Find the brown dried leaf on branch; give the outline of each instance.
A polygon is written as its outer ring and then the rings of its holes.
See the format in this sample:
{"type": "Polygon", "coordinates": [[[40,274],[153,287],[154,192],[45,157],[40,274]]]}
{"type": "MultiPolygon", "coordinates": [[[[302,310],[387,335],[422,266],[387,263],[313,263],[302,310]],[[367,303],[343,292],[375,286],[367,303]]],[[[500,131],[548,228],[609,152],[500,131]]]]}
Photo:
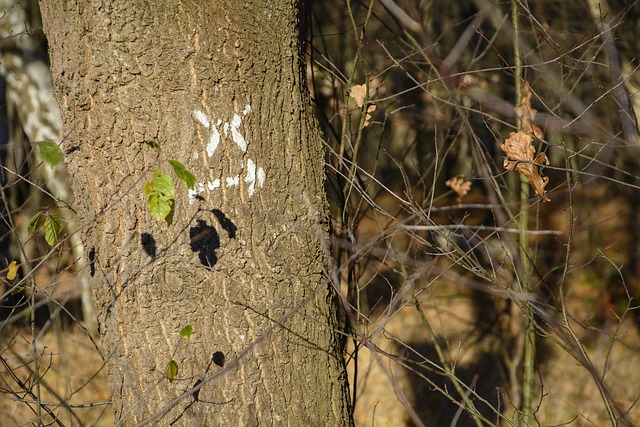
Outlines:
{"type": "Polygon", "coordinates": [[[451,178],[444,183],[448,186],[457,194],[457,201],[460,203],[462,199],[469,191],[472,185],[471,181],[467,180],[465,181],[461,175],[451,178]]]}
{"type": "Polygon", "coordinates": [[[367,109],[366,114],[365,120],[363,126],[365,127],[370,123],[371,117],[372,119],[371,113],[376,110],[376,106],[374,105],[369,105],[367,109]]]}
{"type": "Polygon", "coordinates": [[[540,139],[543,138],[543,134],[542,129],[533,123],[535,117],[537,113],[537,110],[531,106],[532,91],[526,82],[523,87],[522,99],[522,103],[514,108],[516,115],[521,121],[523,131],[531,133],[540,139]]]}
{"type": "Polygon", "coordinates": [[[533,163],[543,164],[550,164],[545,154],[541,152],[534,160],[535,148],[532,143],[533,138],[530,134],[523,132],[512,132],[509,137],[501,147],[507,156],[504,161],[503,167],[508,170],[516,170],[525,176],[533,187],[537,195],[541,196],[545,202],[551,201],[546,195],[545,187],[549,181],[549,178],[541,176],[538,171],[538,166],[533,163]]]}
{"type": "MultiPolygon", "coordinates": [[[[362,108],[365,102],[366,96],[366,84],[360,85],[355,85],[351,88],[350,92],[350,96],[354,99],[358,107],[362,108]]],[[[371,117],[371,113],[376,110],[376,105],[369,105],[365,113],[366,115],[365,120],[363,126],[366,127],[370,123],[371,117]]]]}
{"type": "Polygon", "coordinates": [[[357,106],[361,108],[364,104],[366,96],[366,86],[367,85],[364,84],[360,85],[355,85],[351,87],[350,91],[350,95],[355,101],[357,105],[357,106]]]}

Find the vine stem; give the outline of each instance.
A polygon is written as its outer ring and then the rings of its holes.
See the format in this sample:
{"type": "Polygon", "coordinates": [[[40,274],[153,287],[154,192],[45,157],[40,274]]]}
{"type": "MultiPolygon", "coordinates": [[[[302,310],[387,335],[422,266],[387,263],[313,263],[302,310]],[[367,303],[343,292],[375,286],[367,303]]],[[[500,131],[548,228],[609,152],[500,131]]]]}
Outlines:
{"type": "MultiPolygon", "coordinates": [[[[524,327],[524,344],[522,390],[519,426],[530,426],[534,421],[533,395],[535,368],[535,347],[536,341],[534,311],[528,298],[523,301],[524,327]]],[[[532,267],[529,256],[529,239],[528,232],[529,212],[528,201],[530,193],[529,183],[524,175],[520,174],[520,199],[519,242],[520,254],[523,270],[518,276],[523,292],[530,293],[532,289],[530,280],[532,267]]],[[[515,105],[522,105],[523,70],[520,43],[519,8],[516,0],[512,0],[512,24],[514,28],[514,51],[515,65],[514,69],[515,83],[515,105]]],[[[521,130],[521,121],[517,117],[517,129],[521,130]]]]}

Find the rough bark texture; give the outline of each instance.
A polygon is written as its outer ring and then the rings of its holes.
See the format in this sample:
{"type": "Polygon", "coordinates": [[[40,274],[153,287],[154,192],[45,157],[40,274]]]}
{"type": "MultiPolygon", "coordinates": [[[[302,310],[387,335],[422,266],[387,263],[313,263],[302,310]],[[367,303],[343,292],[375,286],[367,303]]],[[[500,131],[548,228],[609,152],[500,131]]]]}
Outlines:
{"type": "Polygon", "coordinates": [[[80,219],[94,279],[94,291],[117,422],[127,425],[153,420],[158,424],[201,425],[345,425],[350,423],[345,373],[336,335],[335,308],[324,270],[326,260],[322,149],[313,132],[300,57],[299,11],[295,0],[241,2],[59,1],[41,1],[45,33],[49,40],[55,90],[63,117],[65,160],[73,180],[80,219]],[[174,178],[177,197],[174,224],[158,223],[149,213],[143,188],[155,166],[174,178]],[[197,177],[196,197],[190,197],[184,184],[173,175],[167,159],[180,160],[197,177]],[[164,379],[165,366],[173,358],[180,369],[174,381],[164,379]],[[189,323],[195,332],[189,341],[181,339],[178,332],[189,323]],[[160,153],[141,142],[146,139],[160,142],[160,153]],[[194,395],[180,396],[201,384],[194,404],[194,395]]]}

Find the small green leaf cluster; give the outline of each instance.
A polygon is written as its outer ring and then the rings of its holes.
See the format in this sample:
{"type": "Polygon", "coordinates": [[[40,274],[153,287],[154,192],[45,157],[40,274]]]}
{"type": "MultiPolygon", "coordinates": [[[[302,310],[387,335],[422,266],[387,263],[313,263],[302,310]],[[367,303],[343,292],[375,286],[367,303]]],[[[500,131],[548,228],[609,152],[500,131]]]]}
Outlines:
{"type": "MultiPolygon", "coordinates": [[[[45,241],[52,247],[56,244],[61,230],[61,220],[57,215],[42,211],[39,211],[31,218],[28,224],[28,233],[32,235],[43,229],[45,236],[45,241]]],[[[49,141],[43,141],[38,144],[38,150],[41,158],[44,163],[53,168],[62,160],[62,151],[56,142],[49,141]]]]}
{"type": "Polygon", "coordinates": [[[147,204],[152,215],[159,221],[166,220],[168,224],[171,224],[174,212],[175,191],[172,179],[168,175],[161,173],[160,169],[153,168],[154,179],[146,183],[144,187],[144,192],[148,197],[147,204]]]}
{"type": "Polygon", "coordinates": [[[45,235],[45,241],[52,247],[57,243],[57,239],[61,229],[61,220],[57,215],[39,211],[29,220],[28,229],[29,234],[34,234],[41,229],[44,229],[45,235]]]}
{"type": "Polygon", "coordinates": [[[62,152],[59,146],[55,143],[51,141],[44,141],[39,143],[38,147],[40,156],[44,163],[48,165],[53,168],[61,161],[62,157],[62,152]]]}
{"type": "MultiPolygon", "coordinates": [[[[171,380],[175,379],[178,374],[179,368],[178,362],[172,359],[166,365],[164,374],[167,379],[171,380]]],[[[189,324],[180,330],[179,334],[184,340],[188,341],[193,333],[193,327],[189,324]]]]}
{"type": "Polygon", "coordinates": [[[165,369],[165,376],[170,380],[172,380],[177,376],[179,369],[178,363],[174,360],[171,360],[167,365],[165,369]]]}
{"type": "Polygon", "coordinates": [[[180,332],[180,336],[184,339],[188,341],[190,338],[193,332],[193,329],[191,325],[186,325],[180,332]]]}
{"type": "Polygon", "coordinates": [[[183,181],[186,185],[188,189],[193,189],[196,183],[196,179],[194,175],[187,170],[183,164],[176,160],[168,160],[169,164],[173,167],[174,172],[179,179],[183,181]]]}
{"type": "MultiPolygon", "coordinates": [[[[167,224],[171,224],[173,220],[175,209],[175,190],[174,183],[171,177],[165,174],[158,168],[153,168],[154,179],[144,184],[144,192],[148,197],[147,204],[151,213],[158,221],[165,220],[167,224]]],[[[184,164],[176,160],[168,160],[176,176],[185,183],[188,189],[193,189],[196,182],[195,176],[185,168],[184,164]]],[[[145,140],[143,143],[153,149],[159,151],[161,150],[160,146],[157,141],[151,140],[145,140]]]]}

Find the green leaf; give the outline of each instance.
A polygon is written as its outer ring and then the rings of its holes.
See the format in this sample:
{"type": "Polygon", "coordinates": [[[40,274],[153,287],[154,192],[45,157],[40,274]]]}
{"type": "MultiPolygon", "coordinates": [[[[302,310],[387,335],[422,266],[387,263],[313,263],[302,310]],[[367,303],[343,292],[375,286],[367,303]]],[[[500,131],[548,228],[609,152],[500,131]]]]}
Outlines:
{"type": "Polygon", "coordinates": [[[154,168],[153,172],[154,176],[153,180],[146,183],[144,187],[144,192],[148,197],[148,207],[153,216],[159,221],[164,219],[169,224],[173,222],[175,195],[175,191],[173,182],[170,176],[162,173],[159,168],[154,168]]]}
{"type": "Polygon", "coordinates": [[[173,221],[175,210],[175,206],[174,199],[171,199],[168,201],[171,207],[171,209],[169,213],[165,218],[166,223],[169,225],[171,225],[173,221]]]}
{"type": "Polygon", "coordinates": [[[173,208],[173,199],[166,199],[161,197],[156,193],[149,195],[148,200],[148,206],[151,213],[158,221],[165,219],[170,215],[173,208]]]}
{"type": "Polygon", "coordinates": [[[144,187],[144,194],[148,195],[152,195],[157,194],[157,190],[156,186],[155,181],[149,181],[151,182],[147,182],[144,187]]]}
{"type": "Polygon", "coordinates": [[[39,230],[41,225],[42,213],[43,212],[37,212],[30,220],[28,224],[28,232],[29,234],[33,234],[39,230]]]}
{"type": "Polygon", "coordinates": [[[186,184],[189,189],[193,189],[196,182],[196,178],[192,173],[188,171],[182,163],[176,160],[169,160],[168,162],[170,163],[177,177],[182,180],[186,184]]]}
{"type": "Polygon", "coordinates": [[[39,144],[39,152],[42,159],[48,166],[55,167],[59,163],[62,158],[62,152],[58,145],[51,141],[44,141],[39,144]]]}
{"type": "Polygon", "coordinates": [[[186,340],[189,340],[191,335],[192,335],[193,329],[191,325],[186,325],[185,327],[181,329],[180,334],[181,337],[186,340]]]}
{"type": "Polygon", "coordinates": [[[160,150],[161,148],[158,142],[154,140],[145,140],[142,142],[151,148],[156,150],[160,150]]]}
{"type": "Polygon", "coordinates": [[[59,233],[61,229],[61,223],[60,218],[56,215],[51,214],[46,216],[44,220],[45,238],[46,242],[51,246],[54,246],[57,242],[57,238],[59,233]]]}
{"type": "Polygon", "coordinates": [[[163,199],[167,200],[175,198],[175,192],[173,182],[171,178],[168,175],[162,174],[154,179],[157,192],[158,196],[163,199]]]}
{"type": "Polygon", "coordinates": [[[179,368],[178,364],[175,360],[171,360],[167,365],[165,370],[165,374],[168,379],[170,380],[174,379],[177,376],[179,368]]]}

